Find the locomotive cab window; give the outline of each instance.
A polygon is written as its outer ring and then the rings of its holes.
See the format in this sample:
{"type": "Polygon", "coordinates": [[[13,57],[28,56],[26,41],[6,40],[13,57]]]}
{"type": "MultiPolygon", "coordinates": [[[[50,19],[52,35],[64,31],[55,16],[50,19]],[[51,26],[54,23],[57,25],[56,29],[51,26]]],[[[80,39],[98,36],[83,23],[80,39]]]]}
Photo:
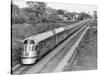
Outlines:
{"type": "Polygon", "coordinates": [[[36,43],[32,40],[30,40],[29,44],[34,44],[36,43]]]}
{"type": "Polygon", "coordinates": [[[25,39],[24,44],[27,44],[29,42],[26,40],[25,39]]]}

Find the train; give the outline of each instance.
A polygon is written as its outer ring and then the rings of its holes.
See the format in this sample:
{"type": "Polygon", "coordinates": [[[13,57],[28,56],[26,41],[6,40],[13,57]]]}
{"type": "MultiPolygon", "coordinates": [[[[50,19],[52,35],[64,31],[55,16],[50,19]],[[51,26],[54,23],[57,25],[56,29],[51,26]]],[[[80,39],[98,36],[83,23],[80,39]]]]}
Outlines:
{"type": "Polygon", "coordinates": [[[88,20],[87,20],[81,24],[77,25],[77,24],[72,26],[64,27],[60,27],[53,30],[50,30],[40,34],[33,35],[29,37],[24,39],[22,43],[23,43],[22,48],[20,60],[21,64],[24,65],[32,64],[36,63],[36,61],[40,59],[43,55],[50,51],[56,46],[72,34],[78,30],[86,24],[88,20]]]}

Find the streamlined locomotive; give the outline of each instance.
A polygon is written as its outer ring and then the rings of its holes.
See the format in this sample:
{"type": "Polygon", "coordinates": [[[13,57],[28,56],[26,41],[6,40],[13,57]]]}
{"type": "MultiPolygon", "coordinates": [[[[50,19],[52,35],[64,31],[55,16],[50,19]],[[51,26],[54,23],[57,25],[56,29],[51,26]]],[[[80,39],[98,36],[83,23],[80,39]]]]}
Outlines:
{"type": "Polygon", "coordinates": [[[83,24],[70,26],[68,27],[62,27],[54,29],[55,30],[45,32],[40,34],[34,35],[31,36],[23,40],[23,44],[21,56],[21,63],[24,64],[34,64],[36,61],[37,60],[41,58],[44,54],[51,50],[57,45],[73,33],[85,25],[86,22],[87,24],[87,22],[86,20],[83,24]]]}

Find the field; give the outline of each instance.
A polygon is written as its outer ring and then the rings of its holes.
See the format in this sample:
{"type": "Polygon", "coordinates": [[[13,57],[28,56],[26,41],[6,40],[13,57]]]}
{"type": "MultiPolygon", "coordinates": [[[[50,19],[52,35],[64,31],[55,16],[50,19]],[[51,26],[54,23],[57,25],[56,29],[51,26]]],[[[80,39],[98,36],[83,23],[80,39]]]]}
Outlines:
{"type": "MultiPolygon", "coordinates": [[[[74,61],[68,70],[70,71],[74,71],[87,70],[96,70],[97,68],[97,20],[93,20],[92,24],[91,22],[91,27],[90,28],[85,35],[80,44],[78,48],[77,47],[78,53],[75,60],[74,61]]],[[[66,71],[66,67],[65,66],[64,71],[66,71]]]]}

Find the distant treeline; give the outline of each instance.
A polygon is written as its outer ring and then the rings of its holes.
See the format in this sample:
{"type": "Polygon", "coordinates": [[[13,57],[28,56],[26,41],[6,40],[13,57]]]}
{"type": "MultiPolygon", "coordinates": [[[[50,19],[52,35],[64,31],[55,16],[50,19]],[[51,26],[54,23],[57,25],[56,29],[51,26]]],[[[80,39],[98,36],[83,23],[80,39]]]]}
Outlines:
{"type": "Polygon", "coordinates": [[[87,14],[89,13],[83,12],[79,13],[73,12],[68,12],[66,9],[66,11],[61,9],[57,10],[49,7],[47,7],[47,4],[43,2],[37,2],[31,1],[27,1],[26,3],[28,7],[20,8],[12,2],[12,23],[15,24],[19,24],[26,23],[36,25],[38,23],[53,23],[62,22],[66,22],[68,20],[74,20],[72,21],[77,20],[82,20],[87,18],[91,18],[91,15],[87,14]]]}

